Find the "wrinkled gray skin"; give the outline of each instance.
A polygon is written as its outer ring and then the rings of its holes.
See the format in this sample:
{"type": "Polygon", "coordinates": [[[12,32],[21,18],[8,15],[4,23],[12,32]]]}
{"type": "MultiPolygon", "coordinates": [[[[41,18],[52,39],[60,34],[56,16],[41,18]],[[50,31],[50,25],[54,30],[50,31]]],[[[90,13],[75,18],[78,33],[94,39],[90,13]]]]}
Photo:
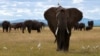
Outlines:
{"type": "Polygon", "coordinates": [[[83,15],[81,11],[76,8],[64,8],[60,6],[58,7],[52,7],[46,10],[44,14],[44,17],[47,21],[50,29],[53,33],[56,38],[57,44],[57,51],[68,51],[69,47],[69,43],[71,34],[72,26],[73,28],[74,24],[78,22],[82,19],[83,15]]]}

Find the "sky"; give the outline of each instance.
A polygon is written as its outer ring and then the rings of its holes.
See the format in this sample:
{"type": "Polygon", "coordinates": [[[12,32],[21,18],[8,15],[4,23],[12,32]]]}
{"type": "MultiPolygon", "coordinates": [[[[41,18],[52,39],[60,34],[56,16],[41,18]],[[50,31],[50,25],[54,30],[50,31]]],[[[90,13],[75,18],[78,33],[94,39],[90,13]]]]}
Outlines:
{"type": "Polygon", "coordinates": [[[37,20],[44,19],[44,13],[48,8],[53,7],[57,7],[58,5],[57,6],[58,2],[62,7],[68,8],[72,8],[71,7],[77,8],[83,12],[84,19],[85,18],[87,18],[93,20],[100,20],[100,16],[99,18],[100,14],[100,5],[99,7],[100,3],[100,0],[0,0],[0,18],[1,22],[3,20],[9,20],[24,19],[36,19],[37,20]]]}

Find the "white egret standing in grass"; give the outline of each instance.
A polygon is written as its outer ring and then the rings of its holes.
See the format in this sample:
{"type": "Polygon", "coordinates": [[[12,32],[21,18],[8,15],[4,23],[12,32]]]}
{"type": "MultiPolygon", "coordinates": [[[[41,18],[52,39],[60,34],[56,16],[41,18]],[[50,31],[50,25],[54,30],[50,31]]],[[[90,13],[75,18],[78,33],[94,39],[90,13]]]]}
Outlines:
{"type": "Polygon", "coordinates": [[[40,51],[41,45],[40,41],[37,46],[39,49],[40,51]]]}
{"type": "Polygon", "coordinates": [[[5,47],[3,47],[4,50],[5,48],[5,50],[9,48],[5,47]]]}

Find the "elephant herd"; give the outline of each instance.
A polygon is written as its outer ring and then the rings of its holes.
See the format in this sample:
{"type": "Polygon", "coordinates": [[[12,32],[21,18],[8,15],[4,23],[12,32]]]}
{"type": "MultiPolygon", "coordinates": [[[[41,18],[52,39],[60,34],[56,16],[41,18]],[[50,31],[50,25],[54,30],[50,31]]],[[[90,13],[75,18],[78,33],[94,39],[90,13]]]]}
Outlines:
{"type": "Polygon", "coordinates": [[[80,31],[84,30],[89,31],[87,30],[92,30],[94,25],[94,23],[91,19],[91,21],[88,21],[88,26],[85,25],[85,23],[80,22],[82,23],[77,23],[73,26],[74,30],[80,30],[80,31]]]}
{"type": "Polygon", "coordinates": [[[8,21],[3,21],[2,24],[3,32],[10,32],[12,28],[15,30],[19,29],[23,31],[21,32],[24,33],[24,30],[27,28],[28,33],[31,33],[31,30],[37,30],[37,32],[41,32],[42,27],[46,26],[45,25],[45,23],[37,21],[38,20],[25,20],[27,21],[16,23],[12,23],[12,24],[8,21]]]}
{"type": "MultiPolygon", "coordinates": [[[[83,14],[79,9],[75,8],[65,8],[61,6],[57,6],[59,7],[51,7],[47,9],[44,13],[44,17],[47,21],[48,25],[50,29],[54,35],[56,40],[57,46],[57,51],[68,51],[69,49],[70,38],[71,36],[73,27],[75,28],[73,29],[78,29],[82,30],[82,28],[87,29],[85,30],[89,30],[93,28],[93,21],[89,21],[88,24],[88,25],[89,26],[85,27],[84,23],[78,23],[81,19],[82,21],[83,15],[83,14]]],[[[10,32],[11,28],[12,26],[15,30],[16,29],[20,28],[22,30],[23,34],[26,27],[27,27],[28,32],[31,33],[31,30],[37,30],[37,32],[40,32],[41,29],[44,24],[37,21],[28,20],[22,23],[18,23],[11,26],[10,22],[4,21],[2,24],[3,28],[3,32],[5,28],[8,33],[8,28],[10,32]]]]}

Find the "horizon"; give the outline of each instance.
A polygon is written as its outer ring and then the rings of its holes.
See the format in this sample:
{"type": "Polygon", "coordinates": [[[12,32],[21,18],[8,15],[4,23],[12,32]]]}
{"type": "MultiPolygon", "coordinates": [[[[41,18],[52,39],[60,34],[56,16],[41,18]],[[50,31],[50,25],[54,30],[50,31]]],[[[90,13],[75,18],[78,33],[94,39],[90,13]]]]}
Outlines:
{"type": "MultiPolygon", "coordinates": [[[[8,19],[10,20],[6,19],[4,20],[0,19],[0,23],[2,21],[8,20],[6,21],[10,21],[21,20],[47,20],[45,19],[34,19],[24,18],[21,18],[17,19],[8,19]]],[[[82,18],[83,21],[84,19],[87,20],[94,20],[92,21],[99,20],[100,20],[100,19],[95,19],[95,20],[93,19],[86,18],[82,18]]]]}
{"type": "MultiPolygon", "coordinates": [[[[39,21],[40,22],[45,22],[43,23],[48,24],[46,20],[44,19],[37,20],[38,19],[16,19],[14,20],[5,20],[11,22],[9,23],[14,23],[23,22],[27,20],[35,20],[39,21]]],[[[78,22],[83,23],[87,26],[88,26],[88,23],[87,22],[92,20],[93,19],[84,18],[78,22]]],[[[100,20],[93,20],[94,22],[94,26],[100,26],[100,20]]],[[[4,20],[2,21],[0,19],[0,23],[3,23],[1,22],[6,21],[4,20]]]]}
{"type": "Polygon", "coordinates": [[[70,8],[73,7],[77,8],[83,12],[83,16],[85,16],[82,18],[87,18],[93,20],[100,20],[99,15],[100,17],[100,9],[99,4],[100,6],[100,1],[98,0],[93,1],[95,0],[69,0],[65,1],[61,0],[33,0],[35,1],[31,0],[0,0],[0,19],[1,21],[8,20],[12,20],[23,19],[27,19],[25,20],[30,19],[38,19],[36,20],[40,19],[38,20],[43,19],[44,19],[44,16],[43,15],[45,11],[46,10],[51,7],[57,7],[58,5],[57,6],[58,3],[62,6],[66,8],[70,8]]]}

